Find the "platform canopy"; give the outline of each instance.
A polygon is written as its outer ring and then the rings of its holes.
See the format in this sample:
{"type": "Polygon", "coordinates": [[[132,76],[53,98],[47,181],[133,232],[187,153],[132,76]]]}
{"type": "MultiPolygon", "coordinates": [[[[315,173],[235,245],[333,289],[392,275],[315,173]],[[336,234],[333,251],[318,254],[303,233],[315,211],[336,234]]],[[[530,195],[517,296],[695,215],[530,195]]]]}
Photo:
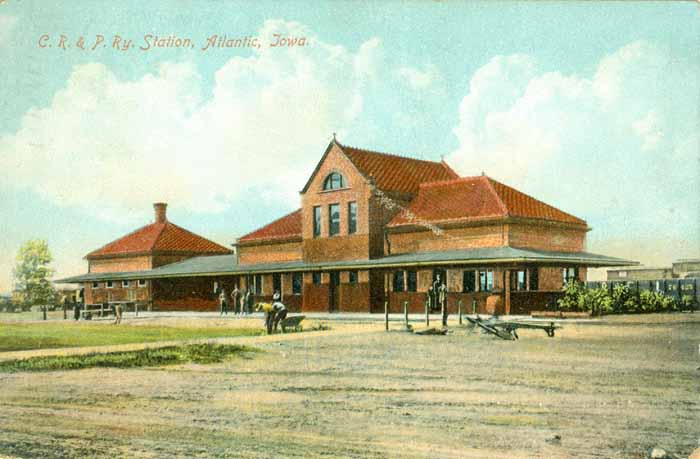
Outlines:
{"type": "Polygon", "coordinates": [[[637,265],[637,262],[585,252],[555,252],[507,247],[494,247],[463,250],[411,253],[387,256],[375,259],[357,260],[311,263],[296,261],[277,263],[239,265],[235,255],[201,256],[149,270],[139,271],[90,273],[56,280],[55,283],[76,283],[109,280],[122,280],[237,275],[279,272],[372,269],[431,266],[468,265],[515,265],[519,264],[600,267],[627,266],[637,265]]]}

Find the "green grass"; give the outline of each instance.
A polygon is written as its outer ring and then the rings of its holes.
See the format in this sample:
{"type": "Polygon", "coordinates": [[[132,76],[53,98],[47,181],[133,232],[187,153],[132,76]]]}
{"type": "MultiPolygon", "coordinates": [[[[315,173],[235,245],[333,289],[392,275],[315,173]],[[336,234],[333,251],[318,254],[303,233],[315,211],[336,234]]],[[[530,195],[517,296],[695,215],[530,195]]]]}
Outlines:
{"type": "Polygon", "coordinates": [[[264,330],[256,328],[236,328],[214,327],[206,328],[186,327],[144,326],[97,324],[66,322],[48,322],[44,323],[0,323],[0,352],[50,348],[112,345],[147,342],[245,336],[255,336],[263,334],[264,330]]]}
{"type": "Polygon", "coordinates": [[[64,370],[74,370],[98,367],[125,368],[140,367],[147,367],[188,363],[207,364],[220,362],[229,357],[247,352],[258,352],[258,349],[237,345],[198,344],[179,346],[172,346],[160,348],[99,354],[90,354],[79,356],[60,356],[38,357],[0,362],[0,373],[53,371],[64,370]]]}

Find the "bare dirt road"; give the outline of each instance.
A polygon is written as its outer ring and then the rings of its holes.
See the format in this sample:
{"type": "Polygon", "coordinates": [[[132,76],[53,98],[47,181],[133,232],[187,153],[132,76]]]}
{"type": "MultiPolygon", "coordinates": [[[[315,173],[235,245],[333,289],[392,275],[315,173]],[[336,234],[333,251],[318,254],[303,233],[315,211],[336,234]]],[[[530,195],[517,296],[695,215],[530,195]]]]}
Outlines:
{"type": "Polygon", "coordinates": [[[383,331],[380,324],[341,326],[329,332],[295,334],[282,339],[239,338],[267,351],[213,365],[126,369],[94,369],[62,372],[0,375],[0,454],[12,457],[125,457],[148,458],[173,457],[282,457],[455,458],[574,457],[643,458],[651,446],[661,446],[685,458],[700,442],[700,314],[617,318],[604,324],[567,325],[554,339],[539,331],[522,331],[519,342],[503,341],[462,329],[449,336],[422,336],[383,331]]]}

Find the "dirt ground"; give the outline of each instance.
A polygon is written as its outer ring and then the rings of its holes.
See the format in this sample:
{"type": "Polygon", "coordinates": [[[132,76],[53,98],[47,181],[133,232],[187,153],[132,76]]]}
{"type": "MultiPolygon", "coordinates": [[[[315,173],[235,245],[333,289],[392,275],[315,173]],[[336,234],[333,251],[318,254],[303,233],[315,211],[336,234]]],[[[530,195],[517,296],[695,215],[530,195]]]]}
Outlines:
{"type": "Polygon", "coordinates": [[[618,317],[601,324],[568,324],[552,339],[540,331],[522,331],[518,342],[503,341],[461,328],[447,336],[422,336],[383,331],[383,324],[332,324],[332,331],[281,336],[235,338],[268,351],[218,364],[136,369],[99,369],[46,373],[0,375],[0,457],[147,457],[267,457],[470,458],[557,457],[643,458],[651,446],[660,446],[685,458],[700,443],[700,314],[618,317]]]}

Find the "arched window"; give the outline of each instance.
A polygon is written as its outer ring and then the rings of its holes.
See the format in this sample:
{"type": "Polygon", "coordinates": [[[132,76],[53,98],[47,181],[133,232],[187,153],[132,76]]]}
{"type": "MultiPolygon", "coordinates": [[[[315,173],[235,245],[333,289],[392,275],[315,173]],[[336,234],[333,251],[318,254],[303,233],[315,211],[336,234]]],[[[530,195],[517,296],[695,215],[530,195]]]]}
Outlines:
{"type": "Polygon", "coordinates": [[[327,176],[324,182],[323,186],[323,190],[331,190],[343,188],[345,185],[343,176],[337,172],[333,172],[327,176]]]}

